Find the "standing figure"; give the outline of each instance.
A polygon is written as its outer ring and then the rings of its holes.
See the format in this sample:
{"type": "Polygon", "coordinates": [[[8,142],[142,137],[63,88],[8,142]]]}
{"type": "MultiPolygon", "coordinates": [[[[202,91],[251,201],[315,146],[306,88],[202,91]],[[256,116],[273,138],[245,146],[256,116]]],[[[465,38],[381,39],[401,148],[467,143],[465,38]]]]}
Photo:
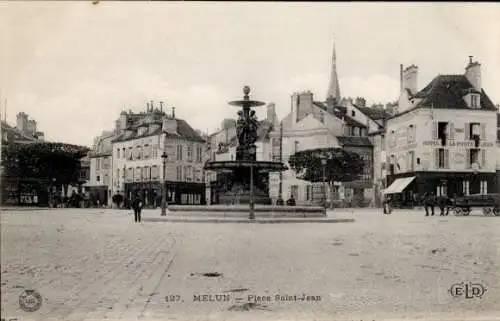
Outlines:
{"type": "Polygon", "coordinates": [[[133,200],[132,201],[132,207],[134,211],[134,214],[135,222],[138,222],[142,224],[141,215],[142,206],[143,206],[141,197],[140,196],[137,192],[133,200]]]}
{"type": "Polygon", "coordinates": [[[384,198],[383,205],[383,210],[384,214],[391,214],[392,210],[391,203],[392,200],[390,195],[386,195],[384,198]]]}
{"type": "Polygon", "coordinates": [[[445,210],[447,216],[448,212],[449,199],[446,194],[444,194],[440,196],[438,200],[438,205],[440,209],[440,216],[445,216],[445,210]]]}
{"type": "Polygon", "coordinates": [[[425,216],[429,216],[429,207],[431,210],[431,215],[434,216],[435,198],[432,192],[430,193],[425,193],[424,196],[424,204],[425,212],[426,212],[425,216]]]}

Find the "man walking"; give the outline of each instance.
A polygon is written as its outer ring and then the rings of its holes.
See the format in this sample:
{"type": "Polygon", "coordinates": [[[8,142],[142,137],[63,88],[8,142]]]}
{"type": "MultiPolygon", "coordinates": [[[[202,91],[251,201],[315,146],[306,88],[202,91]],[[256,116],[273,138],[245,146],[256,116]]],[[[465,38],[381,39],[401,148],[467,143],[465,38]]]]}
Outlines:
{"type": "Polygon", "coordinates": [[[142,201],[140,196],[137,192],[132,202],[132,207],[134,211],[134,214],[135,222],[138,222],[142,224],[141,215],[142,205],[142,201]]]}
{"type": "Polygon", "coordinates": [[[431,216],[434,216],[434,212],[435,200],[433,193],[432,192],[430,193],[425,193],[424,198],[424,204],[426,215],[424,216],[429,216],[429,207],[431,210],[431,216]]]}

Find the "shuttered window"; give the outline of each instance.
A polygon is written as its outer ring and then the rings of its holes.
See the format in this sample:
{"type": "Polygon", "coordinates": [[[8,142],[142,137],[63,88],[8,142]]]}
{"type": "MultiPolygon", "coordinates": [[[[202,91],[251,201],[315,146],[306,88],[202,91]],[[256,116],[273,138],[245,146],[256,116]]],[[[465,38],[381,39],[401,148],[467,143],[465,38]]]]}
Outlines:
{"type": "Polygon", "coordinates": [[[481,132],[480,136],[481,140],[486,140],[486,124],[480,124],[481,132]]]}
{"type": "Polygon", "coordinates": [[[433,140],[437,140],[438,138],[438,122],[433,122],[432,133],[432,138],[433,140]]]}
{"type": "Polygon", "coordinates": [[[454,140],[455,138],[455,131],[454,124],[451,122],[450,121],[448,128],[449,126],[449,140],[454,140]]]}

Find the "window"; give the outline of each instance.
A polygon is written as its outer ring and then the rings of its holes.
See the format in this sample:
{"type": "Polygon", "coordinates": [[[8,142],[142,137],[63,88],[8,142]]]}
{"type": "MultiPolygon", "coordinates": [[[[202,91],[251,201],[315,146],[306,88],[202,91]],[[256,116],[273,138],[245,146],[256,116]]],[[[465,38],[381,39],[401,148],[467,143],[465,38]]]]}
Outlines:
{"type": "Polygon", "coordinates": [[[480,96],[476,94],[472,94],[471,97],[471,107],[474,108],[479,108],[480,106],[480,96]]]}
{"type": "Polygon", "coordinates": [[[409,125],[408,129],[407,130],[407,142],[410,144],[415,142],[416,140],[416,130],[414,125],[409,125]]]}
{"type": "Polygon", "coordinates": [[[116,175],[118,182],[120,178],[120,170],[119,167],[116,171],[116,175]]]}
{"type": "Polygon", "coordinates": [[[181,145],[177,145],[177,160],[182,160],[183,156],[182,158],[183,146],[181,145]]]}
{"type": "Polygon", "coordinates": [[[149,180],[151,179],[150,175],[150,171],[148,166],[144,166],[142,172],[142,176],[144,180],[149,180]]]}
{"type": "Polygon", "coordinates": [[[96,169],[99,170],[100,170],[101,164],[101,160],[100,158],[96,158],[96,169]]]}
{"type": "Polygon", "coordinates": [[[177,166],[176,171],[176,177],[177,181],[181,181],[182,179],[182,166],[177,166]]]}
{"type": "Polygon", "coordinates": [[[149,144],[145,144],[143,148],[143,157],[146,159],[150,157],[151,155],[151,146],[149,144]]]}
{"type": "Polygon", "coordinates": [[[305,197],[306,201],[310,201],[312,198],[312,187],[311,185],[307,185],[306,188],[305,193],[306,191],[306,193],[305,197]]]}
{"type": "Polygon", "coordinates": [[[157,165],[153,165],[151,169],[151,176],[153,179],[157,179],[158,178],[158,174],[159,174],[157,165]]]}
{"type": "Polygon", "coordinates": [[[189,176],[189,168],[190,167],[186,166],[184,168],[184,181],[187,181],[189,176]]]}
{"type": "Polygon", "coordinates": [[[472,169],[473,164],[480,164],[479,155],[480,157],[480,149],[470,149],[469,152],[469,164],[472,169]]]}
{"type": "Polygon", "coordinates": [[[294,150],[293,152],[294,154],[298,152],[299,150],[299,143],[300,142],[296,141],[294,143],[294,150]]]}
{"type": "Polygon", "coordinates": [[[100,182],[100,177],[98,174],[96,177],[96,181],[99,182],[100,182]]]}
{"type": "Polygon", "coordinates": [[[488,181],[481,181],[480,184],[480,194],[486,194],[488,193],[487,182],[488,181]]]}
{"type": "Polygon", "coordinates": [[[124,148],[122,148],[122,158],[126,158],[126,149],[124,148]]]}
{"type": "Polygon", "coordinates": [[[193,149],[192,145],[188,145],[187,148],[187,159],[188,161],[192,161],[193,159],[193,153],[192,149],[193,149]]]}
{"type": "Polygon", "coordinates": [[[396,145],[396,137],[395,132],[393,129],[390,134],[389,141],[389,147],[395,147],[396,145]]]}
{"type": "Polygon", "coordinates": [[[104,175],[104,180],[103,181],[104,185],[108,185],[109,183],[109,179],[107,174],[104,175]]]}
{"type": "Polygon", "coordinates": [[[131,166],[129,169],[128,167],[127,180],[129,181],[133,181],[134,175],[134,170],[131,166]]]}
{"type": "Polygon", "coordinates": [[[441,141],[441,145],[444,146],[446,146],[447,137],[448,123],[449,122],[438,122],[438,136],[437,138],[441,141]]]}
{"type": "Polygon", "coordinates": [[[419,157],[417,157],[416,160],[416,164],[419,165],[421,164],[421,161],[419,157]]]}
{"type": "Polygon", "coordinates": [[[136,149],[136,159],[142,159],[142,146],[137,146],[136,149]]]}
{"type": "Polygon", "coordinates": [[[480,138],[480,123],[469,123],[466,129],[466,140],[475,140],[480,138]]]}
{"type": "Polygon", "coordinates": [[[120,150],[121,149],[117,148],[117,157],[119,160],[120,156],[120,150]]]}
{"type": "Polygon", "coordinates": [[[299,199],[298,198],[298,185],[292,185],[291,188],[291,197],[292,195],[295,200],[299,199]]]}
{"type": "Polygon", "coordinates": [[[409,151],[407,157],[408,164],[407,165],[407,171],[414,171],[414,151],[409,151]]]}
{"type": "Polygon", "coordinates": [[[130,147],[129,146],[128,153],[128,157],[126,157],[130,160],[134,160],[133,150],[132,149],[134,148],[130,147]]]}
{"type": "Polygon", "coordinates": [[[355,111],[353,109],[351,112],[352,117],[355,117],[356,115],[355,111]]]}
{"type": "Polygon", "coordinates": [[[468,180],[464,180],[463,182],[462,180],[462,189],[463,195],[469,195],[470,193],[470,182],[468,180]]]}
{"type": "Polygon", "coordinates": [[[386,140],[385,135],[381,135],[380,137],[381,145],[381,150],[386,150],[386,140]]]}
{"type": "Polygon", "coordinates": [[[440,169],[444,169],[449,168],[448,163],[449,165],[449,151],[448,149],[440,148],[435,150],[436,154],[436,167],[440,169]]]}

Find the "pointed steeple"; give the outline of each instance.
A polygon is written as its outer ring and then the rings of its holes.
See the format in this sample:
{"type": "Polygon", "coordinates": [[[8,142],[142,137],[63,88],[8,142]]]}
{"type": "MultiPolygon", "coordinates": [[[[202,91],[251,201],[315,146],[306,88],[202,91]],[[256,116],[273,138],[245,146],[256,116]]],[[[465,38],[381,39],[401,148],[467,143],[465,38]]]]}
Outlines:
{"type": "Polygon", "coordinates": [[[336,57],[335,42],[334,40],[333,46],[332,63],[331,68],[330,83],[328,88],[327,99],[331,97],[335,98],[337,102],[340,102],[341,97],[340,94],[339,83],[337,74],[336,61],[336,57]]]}

